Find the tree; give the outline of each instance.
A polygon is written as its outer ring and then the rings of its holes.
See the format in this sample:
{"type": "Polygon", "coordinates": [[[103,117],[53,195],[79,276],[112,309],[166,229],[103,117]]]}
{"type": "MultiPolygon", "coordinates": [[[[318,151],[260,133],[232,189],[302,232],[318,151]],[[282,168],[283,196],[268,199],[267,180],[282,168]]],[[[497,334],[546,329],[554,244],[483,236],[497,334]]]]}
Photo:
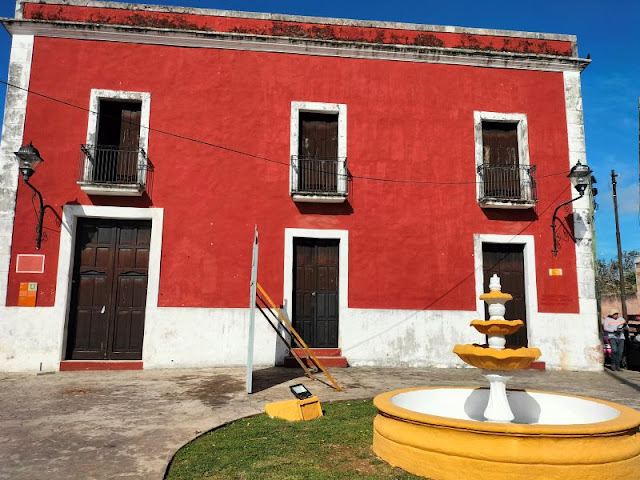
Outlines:
{"type": "MultiPolygon", "coordinates": [[[[597,271],[599,279],[600,291],[603,295],[620,293],[620,279],[617,258],[607,261],[601,260],[597,260],[597,271]]],[[[632,294],[637,291],[636,280],[634,258],[640,255],[640,251],[635,250],[622,253],[623,261],[623,266],[625,289],[625,294],[632,294]]]]}

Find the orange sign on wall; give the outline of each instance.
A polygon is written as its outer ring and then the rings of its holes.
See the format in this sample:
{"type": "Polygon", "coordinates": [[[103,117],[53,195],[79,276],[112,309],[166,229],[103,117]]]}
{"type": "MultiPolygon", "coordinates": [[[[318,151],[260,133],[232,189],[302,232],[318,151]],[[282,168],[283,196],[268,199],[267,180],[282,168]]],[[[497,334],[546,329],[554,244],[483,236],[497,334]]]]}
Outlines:
{"type": "Polygon", "coordinates": [[[38,286],[37,282],[21,282],[20,285],[19,291],[18,306],[27,307],[35,307],[36,305],[37,286],[38,286]]]}

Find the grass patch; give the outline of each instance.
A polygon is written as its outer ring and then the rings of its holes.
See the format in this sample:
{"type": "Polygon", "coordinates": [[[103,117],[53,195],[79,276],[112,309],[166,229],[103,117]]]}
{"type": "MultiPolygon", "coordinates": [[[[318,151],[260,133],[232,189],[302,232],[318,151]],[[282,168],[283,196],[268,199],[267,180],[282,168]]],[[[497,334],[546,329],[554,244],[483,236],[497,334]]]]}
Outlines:
{"type": "Polygon", "coordinates": [[[170,480],[214,479],[308,480],[347,480],[357,478],[374,480],[391,479],[407,480],[421,478],[390,466],[376,457],[371,450],[373,430],[373,419],[377,412],[371,400],[341,402],[323,405],[326,416],[309,422],[288,422],[263,415],[240,420],[201,436],[178,451],[166,477],[170,480]]]}

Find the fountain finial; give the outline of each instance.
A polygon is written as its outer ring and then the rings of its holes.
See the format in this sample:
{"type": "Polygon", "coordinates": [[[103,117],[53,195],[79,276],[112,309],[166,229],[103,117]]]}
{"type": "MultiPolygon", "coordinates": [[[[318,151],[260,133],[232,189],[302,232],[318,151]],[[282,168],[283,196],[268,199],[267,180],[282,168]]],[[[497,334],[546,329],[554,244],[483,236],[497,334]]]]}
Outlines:
{"type": "Polygon", "coordinates": [[[500,278],[497,274],[493,274],[493,275],[490,279],[489,286],[489,290],[492,291],[501,291],[501,287],[500,278]]]}

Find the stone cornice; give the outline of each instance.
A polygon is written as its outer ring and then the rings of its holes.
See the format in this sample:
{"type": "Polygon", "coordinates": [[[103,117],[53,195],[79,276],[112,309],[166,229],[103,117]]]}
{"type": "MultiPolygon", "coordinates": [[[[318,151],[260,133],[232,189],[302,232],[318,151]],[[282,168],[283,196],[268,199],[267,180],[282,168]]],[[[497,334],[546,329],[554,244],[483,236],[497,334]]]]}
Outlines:
{"type": "Polygon", "coordinates": [[[191,14],[203,16],[211,16],[305,23],[370,28],[382,28],[434,32],[509,37],[527,39],[568,41],[573,43],[577,41],[575,35],[534,32],[454,26],[431,25],[385,21],[363,20],[267,13],[224,10],[176,6],[154,5],[93,0],[17,0],[17,18],[21,18],[22,10],[21,5],[27,3],[33,3],[45,5],[54,5],[99,8],[106,8],[152,12],[184,14],[191,14]]]}
{"type": "Polygon", "coordinates": [[[250,34],[168,29],[69,22],[29,20],[0,19],[9,33],[46,37],[176,46],[196,48],[213,48],[322,56],[449,64],[481,67],[552,71],[582,71],[591,60],[564,56],[496,51],[406,45],[380,44],[361,42],[292,37],[279,37],[250,34]]]}

